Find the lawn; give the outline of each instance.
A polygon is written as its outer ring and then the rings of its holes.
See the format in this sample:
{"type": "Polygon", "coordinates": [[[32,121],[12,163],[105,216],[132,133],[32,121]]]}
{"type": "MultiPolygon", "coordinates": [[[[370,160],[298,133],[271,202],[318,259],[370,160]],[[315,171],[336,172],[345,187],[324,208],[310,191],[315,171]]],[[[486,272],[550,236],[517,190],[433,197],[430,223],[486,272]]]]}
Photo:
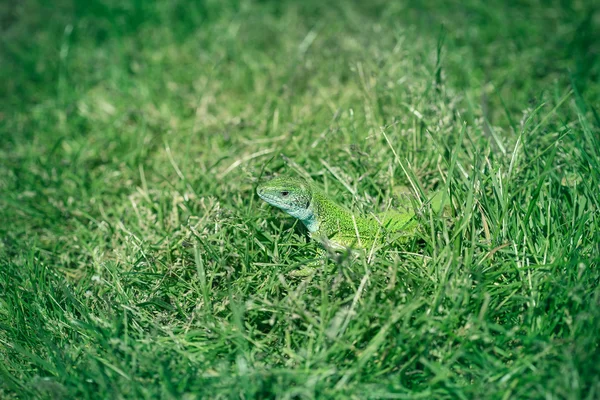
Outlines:
{"type": "Polygon", "coordinates": [[[589,1],[420,1],[261,1],[25,0],[0,4],[0,398],[345,399],[472,398],[599,399],[600,393],[600,10],[589,1]],[[255,191],[260,181],[280,173],[312,178],[340,203],[362,214],[399,206],[398,188],[408,187],[419,195],[441,189],[451,199],[451,216],[418,215],[422,229],[412,241],[381,250],[374,257],[334,255],[305,278],[293,273],[318,257],[317,248],[293,218],[259,200],[255,191]]]}

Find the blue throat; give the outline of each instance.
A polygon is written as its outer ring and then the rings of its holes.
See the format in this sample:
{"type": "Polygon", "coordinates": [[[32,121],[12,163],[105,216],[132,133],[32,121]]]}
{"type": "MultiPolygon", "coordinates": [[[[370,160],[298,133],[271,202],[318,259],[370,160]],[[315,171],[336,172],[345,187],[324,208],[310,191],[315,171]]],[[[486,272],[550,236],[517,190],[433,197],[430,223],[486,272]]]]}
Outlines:
{"type": "Polygon", "coordinates": [[[283,208],[288,214],[300,220],[307,228],[311,233],[318,231],[319,227],[319,223],[312,207],[305,208],[294,207],[290,209],[291,208],[283,208]]]}
{"type": "Polygon", "coordinates": [[[319,227],[319,225],[317,219],[314,214],[311,214],[308,218],[302,219],[301,220],[301,221],[311,233],[318,231],[319,227]]]}

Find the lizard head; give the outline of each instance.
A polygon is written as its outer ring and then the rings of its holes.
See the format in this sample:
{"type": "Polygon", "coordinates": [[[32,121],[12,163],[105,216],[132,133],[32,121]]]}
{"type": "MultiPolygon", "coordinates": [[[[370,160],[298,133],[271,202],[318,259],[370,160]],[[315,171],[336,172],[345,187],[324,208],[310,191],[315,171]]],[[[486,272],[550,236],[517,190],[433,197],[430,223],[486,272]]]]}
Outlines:
{"type": "Polygon", "coordinates": [[[283,176],[272,179],[258,186],[257,191],[258,196],[265,201],[270,204],[301,220],[307,227],[314,217],[313,211],[311,207],[312,199],[312,191],[309,184],[304,179],[292,177],[283,176]]]}

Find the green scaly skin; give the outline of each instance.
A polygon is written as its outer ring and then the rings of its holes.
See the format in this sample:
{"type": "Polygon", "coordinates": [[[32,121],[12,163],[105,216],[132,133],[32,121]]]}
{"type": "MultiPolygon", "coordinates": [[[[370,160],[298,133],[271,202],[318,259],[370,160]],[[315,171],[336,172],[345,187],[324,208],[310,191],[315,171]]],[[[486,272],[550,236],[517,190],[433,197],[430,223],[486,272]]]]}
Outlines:
{"type": "Polygon", "coordinates": [[[366,217],[354,214],[349,210],[341,206],[329,197],[315,184],[300,178],[285,176],[273,179],[258,186],[257,193],[261,199],[300,220],[308,229],[310,237],[319,241],[324,245],[334,249],[353,248],[370,248],[374,245],[382,244],[387,238],[392,236],[395,240],[405,241],[416,233],[418,225],[414,218],[414,212],[388,212],[370,217],[366,217]]]}

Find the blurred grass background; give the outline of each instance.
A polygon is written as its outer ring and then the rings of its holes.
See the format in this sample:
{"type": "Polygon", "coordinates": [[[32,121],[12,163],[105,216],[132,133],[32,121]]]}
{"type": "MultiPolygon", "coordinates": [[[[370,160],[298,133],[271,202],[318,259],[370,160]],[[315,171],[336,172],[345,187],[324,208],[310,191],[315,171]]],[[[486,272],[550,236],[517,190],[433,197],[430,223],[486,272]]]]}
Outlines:
{"type": "Polygon", "coordinates": [[[600,12],[590,1],[422,2],[215,1],[187,2],[25,0],[0,4],[0,397],[5,398],[594,398],[600,397],[600,293],[599,285],[600,102],[600,12]],[[292,219],[258,201],[253,191],[261,177],[279,173],[309,174],[342,203],[367,213],[394,204],[393,187],[415,183],[425,190],[442,187],[451,194],[454,212],[451,222],[422,217],[426,232],[410,245],[379,254],[374,260],[337,258],[305,280],[288,274],[315,256],[315,245],[306,241],[292,219]]]}

